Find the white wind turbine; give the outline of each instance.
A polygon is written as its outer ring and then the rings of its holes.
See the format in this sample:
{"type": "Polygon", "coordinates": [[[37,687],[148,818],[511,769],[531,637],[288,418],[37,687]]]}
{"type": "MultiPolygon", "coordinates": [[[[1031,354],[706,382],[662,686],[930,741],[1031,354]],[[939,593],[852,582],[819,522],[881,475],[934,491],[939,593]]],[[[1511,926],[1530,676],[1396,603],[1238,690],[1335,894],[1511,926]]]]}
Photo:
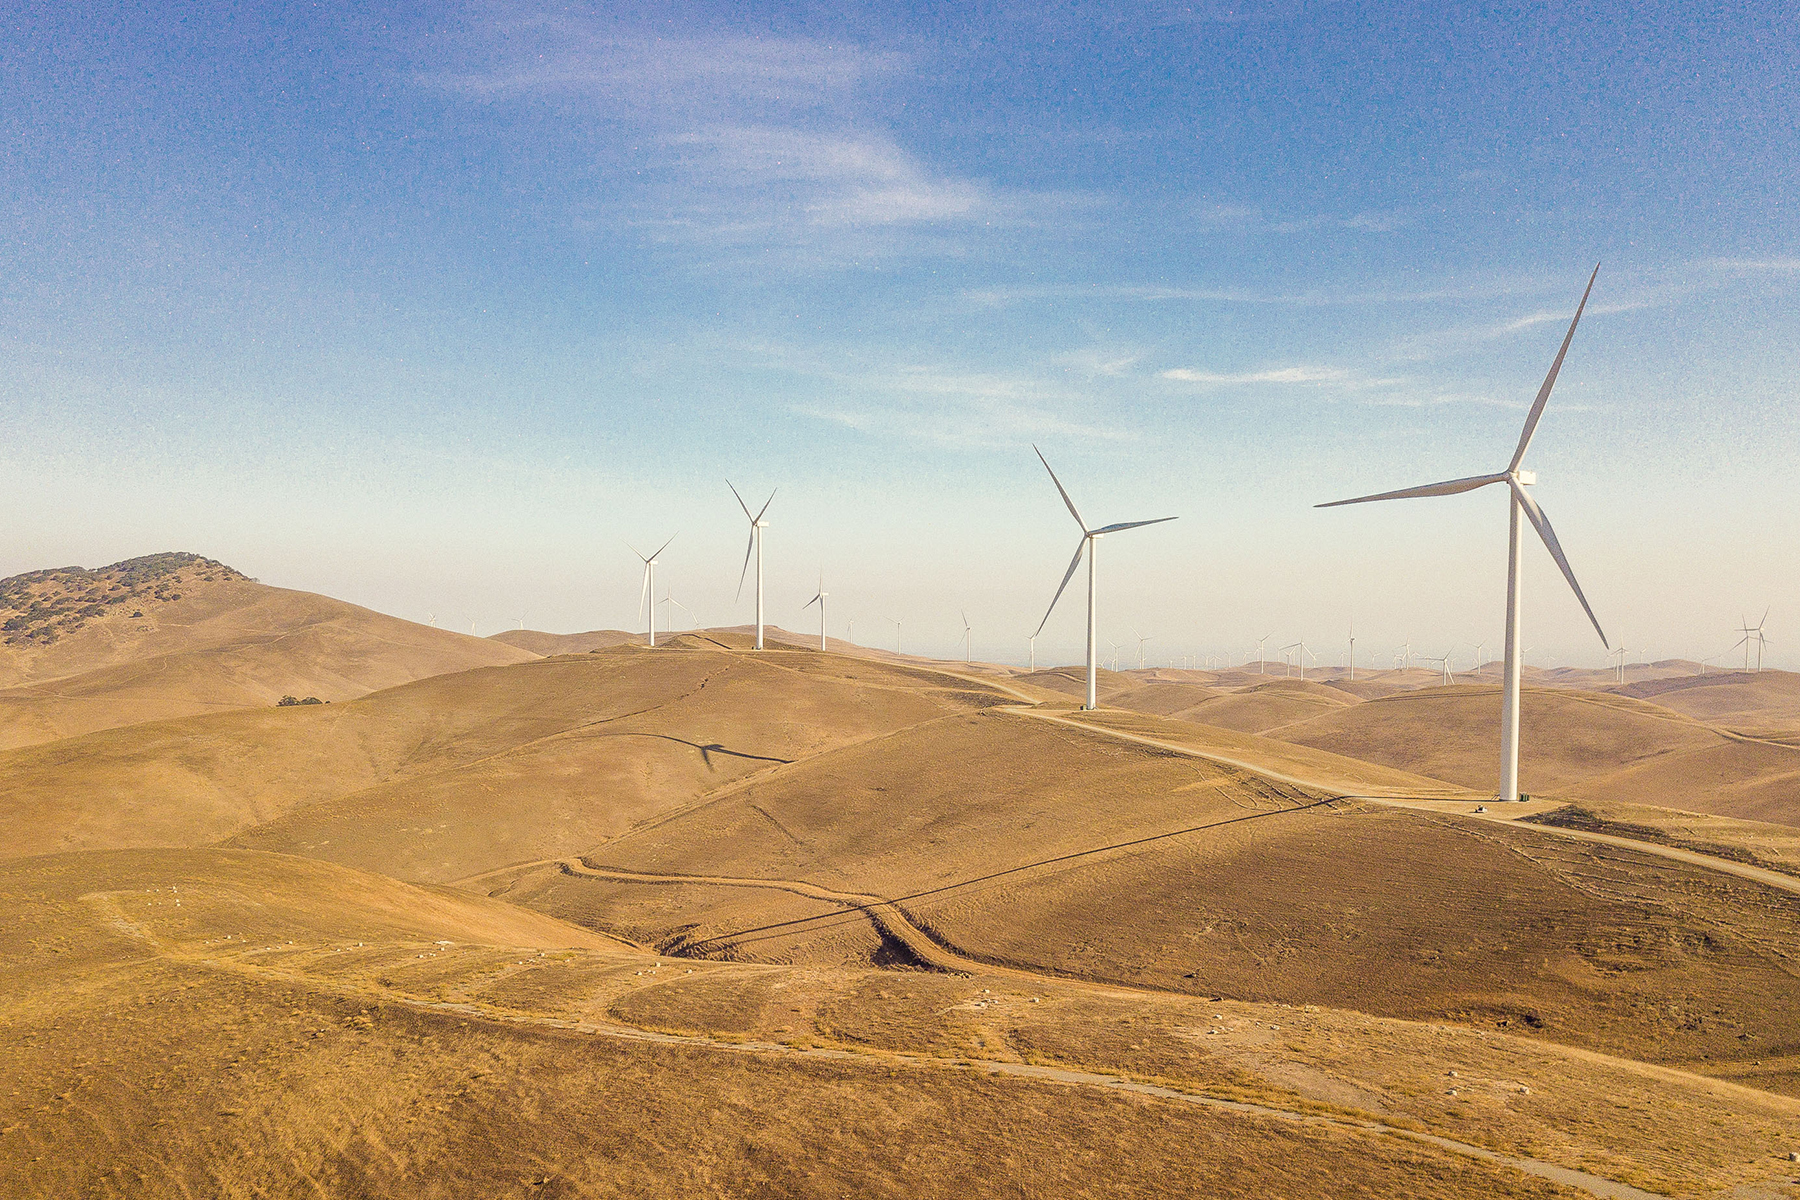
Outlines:
{"type": "Polygon", "coordinates": [[[1097,583],[1096,553],[1098,540],[1107,534],[1176,519],[1172,517],[1114,524],[1095,529],[1088,527],[1040,451],[1034,445],[1034,450],[1045,466],[1070,512],[1081,528],[1083,537],[1065,575],[1037,632],[1041,632],[1085,554],[1088,560],[1087,666],[1085,709],[1091,710],[1097,707],[1097,644],[1096,605],[1097,583]]]}
{"type": "Polygon", "coordinates": [[[1153,640],[1154,635],[1146,636],[1138,635],[1134,629],[1133,634],[1138,642],[1139,669],[1145,669],[1145,644],[1149,640],[1153,640]]]}
{"type": "Polygon", "coordinates": [[[1352,621],[1349,626],[1349,681],[1355,681],[1355,647],[1354,626],[1352,621]]]}
{"type": "Polygon", "coordinates": [[[1484,656],[1485,642],[1475,644],[1476,662],[1476,674],[1481,677],[1485,678],[1485,660],[1484,656]]]}
{"type": "Polygon", "coordinates": [[[1752,645],[1754,645],[1756,656],[1755,672],[1760,672],[1764,646],[1767,640],[1764,631],[1769,610],[1765,610],[1765,614],[1756,627],[1748,626],[1747,618],[1743,620],[1739,631],[1745,636],[1732,649],[1743,646],[1745,657],[1745,671],[1750,672],[1750,657],[1752,645]]]}
{"type": "MultiPolygon", "coordinates": [[[[679,609],[688,616],[690,623],[690,628],[694,627],[696,623],[693,613],[683,604],[672,596],[672,588],[665,586],[665,598],[657,602],[660,605],[671,605],[679,609]]],[[[667,631],[673,632],[673,623],[672,619],[664,625],[667,631]]]]}
{"type": "Polygon", "coordinates": [[[764,647],[763,627],[764,623],[762,543],[762,530],[768,524],[762,519],[777,492],[772,490],[769,499],[754,516],[727,478],[727,483],[750,522],[751,529],[737,595],[741,598],[742,588],[748,571],[751,555],[754,551],[757,571],[755,601],[755,649],[761,651],[764,647]]]}
{"type": "Polygon", "coordinates": [[[1628,652],[1627,647],[1621,646],[1612,649],[1611,656],[1617,659],[1614,670],[1616,682],[1623,684],[1626,680],[1626,656],[1628,652]]]}
{"type": "Polygon", "coordinates": [[[896,645],[895,652],[897,655],[901,653],[901,643],[903,622],[899,619],[889,618],[883,618],[896,626],[896,645]]]}
{"type": "Polygon", "coordinates": [[[1296,651],[1295,658],[1299,667],[1299,679],[1305,680],[1306,658],[1311,656],[1316,664],[1317,656],[1300,641],[1280,649],[1284,655],[1291,650],[1296,651]]]}
{"type": "Polygon", "coordinates": [[[644,564],[643,582],[640,595],[639,619],[643,621],[648,613],[648,646],[653,648],[656,644],[654,588],[655,568],[660,555],[674,539],[675,534],[647,558],[628,543],[628,547],[644,564]]]}
{"type": "Polygon", "coordinates": [[[1109,644],[1112,649],[1112,664],[1111,669],[1116,673],[1118,670],[1118,658],[1120,643],[1109,640],[1109,644]]]}
{"type": "Polygon", "coordinates": [[[826,638],[826,601],[829,594],[823,591],[822,571],[821,569],[818,590],[814,597],[804,605],[803,609],[817,603],[820,608],[820,648],[823,652],[827,649],[826,638]]]}
{"type": "Polygon", "coordinates": [[[968,622],[965,610],[959,610],[963,624],[961,639],[965,653],[965,663],[970,662],[970,643],[972,628],[968,622]]]}
{"type": "Polygon", "coordinates": [[[428,613],[428,626],[435,628],[436,622],[436,616],[435,612],[428,613]]]}
{"type": "Polygon", "coordinates": [[[1258,650],[1258,656],[1259,674],[1265,674],[1264,644],[1274,635],[1270,634],[1266,634],[1257,640],[1258,650]]]}
{"type": "Polygon", "coordinates": [[[1320,508],[1382,500],[1453,495],[1497,483],[1506,484],[1510,497],[1505,669],[1503,684],[1501,774],[1498,796],[1502,802],[1518,799],[1520,683],[1520,610],[1522,594],[1522,563],[1521,514],[1531,523],[1563,574],[1604,644],[1611,648],[1578,583],[1547,518],[1525,489],[1535,483],[1535,473],[1521,468],[1522,463],[1561,368],[1598,272],[1596,266],[1560,347],[1530,409],[1513,457],[1504,471],[1323,504],[1320,508]]]}
{"type": "Polygon", "coordinates": [[[1035,673],[1035,642],[1037,639],[1038,634],[1034,634],[1027,637],[1030,657],[1030,670],[1035,673]]]}

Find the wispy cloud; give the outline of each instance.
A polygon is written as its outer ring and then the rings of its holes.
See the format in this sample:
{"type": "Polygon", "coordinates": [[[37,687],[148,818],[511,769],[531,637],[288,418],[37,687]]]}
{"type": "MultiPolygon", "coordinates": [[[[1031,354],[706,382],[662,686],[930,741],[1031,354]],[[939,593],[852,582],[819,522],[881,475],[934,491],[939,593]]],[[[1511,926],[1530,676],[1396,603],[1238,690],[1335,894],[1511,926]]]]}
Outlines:
{"type": "Polygon", "coordinates": [[[1800,256],[1780,256],[1766,259],[1720,258],[1708,260],[1707,265],[1717,269],[1741,273],[1764,273],[1787,274],[1800,273],[1800,256]]]}
{"type": "Polygon", "coordinates": [[[1342,368],[1297,365],[1242,373],[1222,373],[1183,368],[1160,371],[1160,378],[1183,382],[1217,385],[1341,383],[1354,380],[1354,373],[1342,368]]]}
{"type": "Polygon", "coordinates": [[[1213,204],[1201,208],[1196,215],[1201,225],[1250,234],[1292,234],[1319,230],[1379,233],[1391,232],[1407,223],[1401,215],[1391,212],[1365,211],[1347,214],[1313,214],[1300,216],[1273,214],[1257,206],[1213,204]]]}
{"type": "Polygon", "coordinates": [[[1069,207],[1070,198],[1016,193],[935,165],[902,143],[875,111],[918,72],[907,57],[844,44],[793,38],[621,36],[592,19],[530,15],[492,23],[462,69],[418,75],[419,82],[478,102],[547,105],[574,127],[617,127],[630,137],[639,166],[626,187],[575,202],[578,223],[625,225],[659,242],[748,251],[787,247],[795,251],[774,261],[787,268],[840,265],[900,255],[953,255],[975,230],[1026,220],[1069,207]]]}

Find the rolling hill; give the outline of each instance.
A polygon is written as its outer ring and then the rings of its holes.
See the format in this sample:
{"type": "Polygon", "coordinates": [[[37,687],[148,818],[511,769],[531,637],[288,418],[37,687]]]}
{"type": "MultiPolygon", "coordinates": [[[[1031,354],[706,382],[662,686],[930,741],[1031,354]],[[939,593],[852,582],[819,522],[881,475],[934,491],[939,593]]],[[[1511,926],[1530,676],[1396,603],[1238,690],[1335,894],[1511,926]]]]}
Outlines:
{"type": "Polygon", "coordinates": [[[408,622],[327,597],[261,585],[209,559],[168,553],[88,571],[76,567],[0,580],[0,614],[8,625],[24,621],[0,650],[0,749],[31,745],[96,731],[193,714],[273,705],[284,695],[339,701],[428,676],[531,659],[530,651],[408,622]]]}

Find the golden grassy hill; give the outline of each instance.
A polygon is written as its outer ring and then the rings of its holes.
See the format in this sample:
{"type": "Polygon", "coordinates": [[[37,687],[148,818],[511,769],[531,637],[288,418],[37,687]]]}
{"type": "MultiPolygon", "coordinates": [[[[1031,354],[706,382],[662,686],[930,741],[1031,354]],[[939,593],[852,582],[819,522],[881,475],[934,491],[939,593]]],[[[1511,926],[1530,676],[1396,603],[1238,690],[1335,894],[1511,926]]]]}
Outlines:
{"type": "MultiPolygon", "coordinates": [[[[1308,680],[1277,678],[1230,693],[1209,698],[1183,712],[1166,714],[1201,723],[1248,733],[1262,733],[1316,717],[1361,702],[1358,697],[1328,685],[1308,680]]],[[[1152,711],[1122,699],[1120,706],[1148,712],[1152,711]]]]}
{"type": "Polygon", "coordinates": [[[571,634],[554,634],[534,630],[514,629],[491,635],[486,639],[525,650],[543,657],[565,654],[585,653],[614,646],[645,641],[645,634],[615,630],[600,630],[571,634]]]}
{"type": "Polygon", "coordinates": [[[97,572],[40,572],[3,582],[16,604],[22,586],[41,603],[47,588],[82,597],[116,575],[126,601],[73,610],[0,651],[0,749],[30,745],[124,725],[207,712],[272,705],[284,695],[338,701],[431,675],[530,659],[527,651],[394,618],[327,597],[265,586],[193,555],[164,555],[165,573],[143,582],[126,562],[97,572]]]}
{"type": "MultiPolygon", "coordinates": [[[[1661,706],[1617,693],[1527,688],[1522,696],[1521,789],[1529,792],[1655,805],[1777,823],[1800,824],[1800,747],[1748,740],[1661,706]]],[[[1498,784],[1499,688],[1458,685],[1395,694],[1276,730],[1270,736],[1489,792],[1498,784]]]]}
{"type": "Polygon", "coordinates": [[[1646,700],[1707,722],[1749,732],[1800,729],[1800,674],[1770,669],[1759,672],[1685,674],[1659,679],[1631,682],[1613,689],[1623,695],[1646,700]]]}
{"type": "MultiPolygon", "coordinates": [[[[1800,935],[1800,899],[1762,888],[1746,910],[1740,884],[1626,852],[1599,852],[1533,830],[1332,800],[1325,793],[1001,709],[947,716],[757,777],[709,802],[624,834],[583,856],[580,863],[506,871],[475,885],[555,915],[678,952],[780,963],[903,962],[910,948],[859,906],[891,904],[940,945],[995,966],[1199,995],[1352,1007],[1367,1012],[1501,1029],[1656,1061],[1734,1063],[1792,1053],[1800,1000],[1783,960],[1765,947],[1800,935]]],[[[1200,727],[1138,715],[1129,720],[1178,740],[1200,727]]],[[[1225,733],[1245,750],[1263,739],[1225,733]]]]}
{"type": "Polygon", "coordinates": [[[755,770],[999,698],[944,676],[810,652],[734,653],[687,635],[689,641],[651,651],[636,646],[434,677],[352,701],[328,705],[256,709],[111,730],[0,754],[0,856],[110,847],[203,845],[241,833],[259,848],[292,849],[416,878],[455,877],[522,858],[586,849],[618,829],[755,770]]]}
{"type": "Polygon", "coordinates": [[[128,851],[55,856],[0,865],[0,986],[9,1036],[0,1042],[0,1188],[10,1195],[248,1196],[269,1194],[551,1196],[663,1194],[956,1197],[994,1192],[997,1178],[1031,1196],[1572,1196],[1578,1193],[1469,1146],[1597,1173],[1563,1179],[1626,1180],[1666,1192],[1708,1193],[1767,1180],[1780,1147],[1800,1135],[1800,1111],[1745,1088],[1717,1094],[1704,1081],[1571,1054],[1527,1040],[1318,1011],[1123,993],[1046,979],[780,968],[658,959],[515,907],[281,856],[212,851],[128,851]]]}

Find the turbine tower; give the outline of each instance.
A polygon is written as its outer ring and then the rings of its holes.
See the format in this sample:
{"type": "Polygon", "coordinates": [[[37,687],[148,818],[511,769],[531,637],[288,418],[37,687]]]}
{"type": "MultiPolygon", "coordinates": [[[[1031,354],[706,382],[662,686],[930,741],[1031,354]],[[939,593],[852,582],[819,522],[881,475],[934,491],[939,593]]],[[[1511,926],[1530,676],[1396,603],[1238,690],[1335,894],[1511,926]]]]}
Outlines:
{"type": "Polygon", "coordinates": [[[820,648],[822,652],[826,651],[826,601],[829,595],[823,591],[822,571],[821,569],[818,590],[815,596],[802,608],[810,607],[816,602],[820,608],[820,648]]]}
{"type": "MultiPolygon", "coordinates": [[[[667,604],[679,609],[689,617],[690,627],[694,627],[695,621],[693,613],[683,604],[672,596],[672,588],[665,587],[665,597],[656,603],[660,605],[667,604]]],[[[673,623],[672,618],[665,626],[666,630],[673,632],[673,623]]]]}
{"type": "Polygon", "coordinates": [[[1027,637],[1030,657],[1030,670],[1035,673],[1035,642],[1037,639],[1038,634],[1034,634],[1027,637]]]}
{"type": "Polygon", "coordinates": [[[656,564],[661,553],[674,540],[673,536],[649,557],[644,556],[628,543],[628,547],[644,563],[644,574],[640,597],[639,619],[644,620],[648,609],[648,646],[654,648],[656,644],[654,581],[656,564]]]}
{"type": "Polygon", "coordinates": [[[755,515],[751,515],[750,511],[740,495],[727,479],[727,483],[750,522],[751,529],[737,595],[740,599],[752,552],[755,554],[757,572],[755,602],[755,649],[761,651],[764,647],[763,627],[764,623],[762,543],[762,531],[767,525],[763,518],[776,493],[772,490],[769,499],[755,515]]]}
{"type": "Polygon", "coordinates": [[[1093,711],[1097,706],[1097,638],[1096,615],[1097,573],[1095,552],[1098,540],[1107,534],[1176,519],[1172,517],[1114,524],[1095,529],[1089,528],[1040,451],[1034,446],[1034,450],[1049,473],[1068,509],[1082,531],[1083,535],[1075,554],[1037,632],[1041,632],[1085,554],[1088,560],[1088,580],[1086,686],[1084,709],[1093,711]]]}
{"type": "Polygon", "coordinates": [[[1453,495],[1498,483],[1506,484],[1510,497],[1505,653],[1501,742],[1500,801],[1512,801],[1518,798],[1520,683],[1520,613],[1522,593],[1522,559],[1521,516],[1530,522],[1561,571],[1606,647],[1611,647],[1582,591],[1545,514],[1525,489],[1535,483],[1535,473],[1520,468],[1561,368],[1599,269],[1596,265],[1560,347],[1532,405],[1510,463],[1500,472],[1350,499],[1316,506],[1327,507],[1383,500],[1453,495]]]}
{"type": "Polygon", "coordinates": [[[1299,667],[1299,678],[1303,681],[1305,680],[1306,658],[1311,656],[1316,664],[1317,656],[1300,641],[1280,649],[1283,654],[1291,650],[1296,651],[1295,658],[1299,667]]]}

